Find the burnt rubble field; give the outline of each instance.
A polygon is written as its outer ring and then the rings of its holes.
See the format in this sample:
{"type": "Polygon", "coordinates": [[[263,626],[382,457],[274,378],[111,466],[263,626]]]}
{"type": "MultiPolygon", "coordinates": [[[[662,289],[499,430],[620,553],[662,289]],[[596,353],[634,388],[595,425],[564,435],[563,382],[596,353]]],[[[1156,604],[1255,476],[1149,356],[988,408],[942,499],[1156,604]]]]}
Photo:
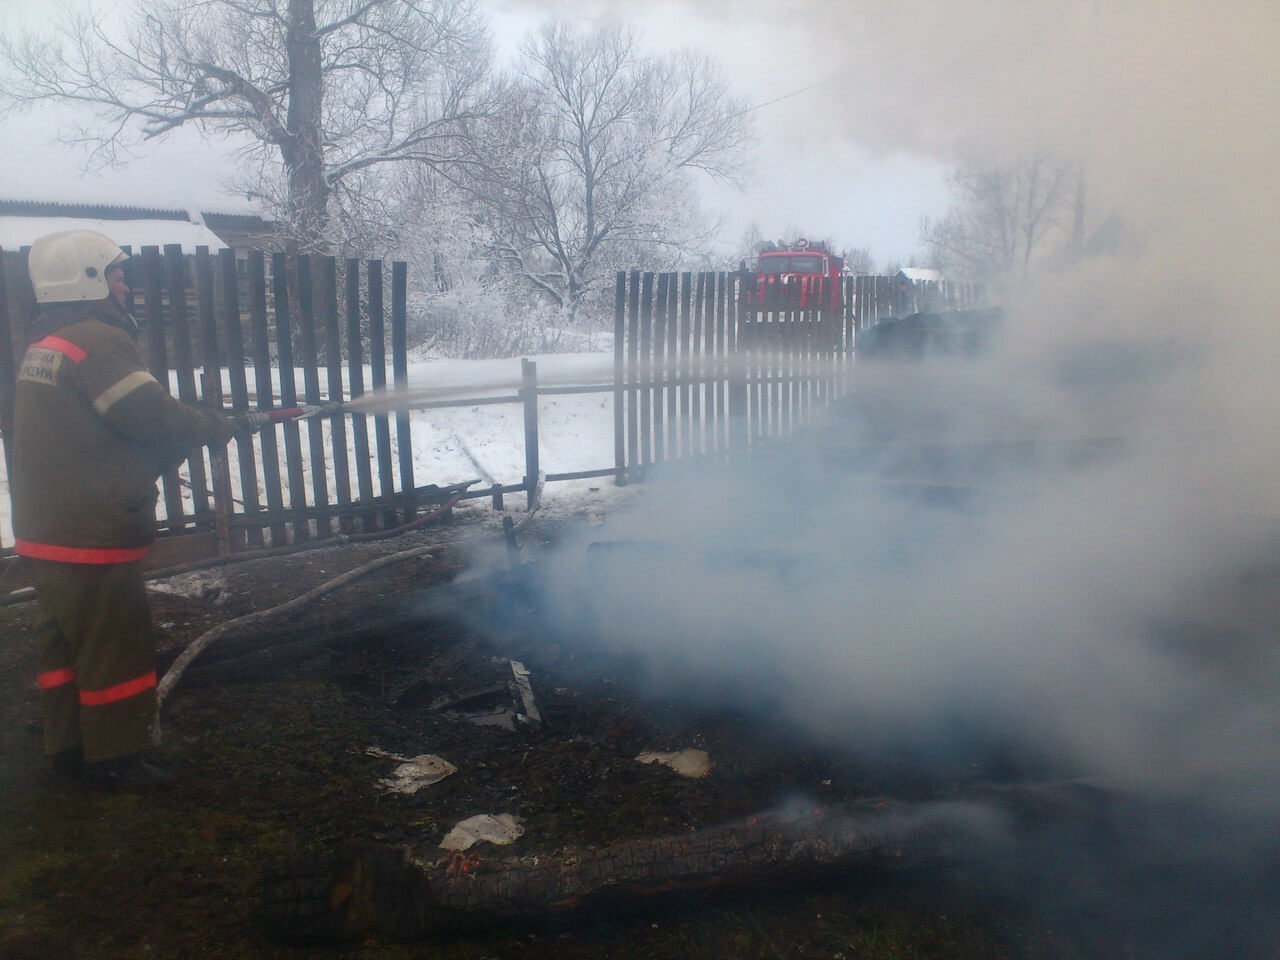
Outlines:
{"type": "MultiPolygon", "coordinates": [[[[496,520],[476,513],[402,539],[440,548],[325,597],[304,614],[209,650],[166,706],[160,759],[180,776],[177,788],[161,796],[106,795],[54,779],[40,757],[27,605],[4,608],[0,864],[0,957],[28,957],[564,957],[1137,957],[1178,955],[1158,929],[1183,896],[1207,910],[1214,885],[1180,871],[1182,856],[1159,847],[1149,827],[1183,815],[1129,804],[1033,757],[956,740],[942,765],[864,756],[817,742],[771,709],[767,688],[750,702],[654,696],[639,687],[627,657],[582,659],[539,611],[538,557],[589,523],[586,513],[536,519],[521,535],[520,553],[473,576],[474,546],[503,543],[496,520]],[[1098,851],[1129,850],[1127,890],[1153,883],[1170,902],[1139,918],[1092,877],[1098,851]],[[455,823],[480,814],[510,815],[524,832],[509,847],[482,842],[458,854],[435,846],[455,823]],[[387,790],[396,758],[442,757],[457,770],[413,794],[387,790]],[[489,877],[498,896],[463,909],[423,910],[429,898],[523,863],[526,874],[489,877]],[[996,804],[1017,828],[995,837],[953,813],[976,800],[996,804]],[[683,776],[670,766],[636,761],[643,752],[705,751],[708,775],[683,776]],[[549,890],[580,862],[593,862],[597,883],[549,890]],[[628,860],[613,884],[606,862],[619,850],[628,860]],[[647,876],[639,867],[644,850],[663,861],[647,876]]],[[[386,544],[338,547],[240,564],[153,597],[163,662],[212,624],[287,600],[387,549],[386,544]]],[[[1239,931],[1223,925],[1191,955],[1238,956],[1239,931]]],[[[1215,891],[1230,902],[1231,882],[1215,891]]]]}
{"type": "MultiPolygon", "coordinates": [[[[925,796],[941,785],[916,783],[810,747],[784,728],[731,711],[701,712],[690,702],[646,702],[628,688],[625,663],[583,676],[553,639],[515,628],[530,600],[508,581],[503,605],[511,615],[498,636],[482,636],[456,621],[425,622],[390,640],[341,638],[411,594],[450,583],[466,564],[462,551],[444,546],[433,558],[407,563],[331,596],[285,626],[285,643],[327,631],[334,645],[276,660],[198,662],[165,711],[165,740],[157,756],[180,777],[176,790],[157,796],[104,795],[53,779],[40,755],[26,606],[4,608],[3,822],[0,840],[0,955],[7,957],[290,957],[311,955],[316,945],[288,943],[263,913],[264,876],[357,844],[439,840],[453,823],[479,813],[514,814],[527,830],[511,848],[480,844],[494,856],[694,832],[801,796],[816,806],[880,795],[925,796]],[[429,753],[446,758],[458,772],[410,796],[380,788],[396,763],[367,753],[371,746],[406,757],[429,753]],[[694,779],[634,759],[642,750],[704,749],[715,764],[712,776],[694,779]],[[502,658],[522,659],[529,670],[543,724],[517,723],[502,658]]],[[[1054,936],[1026,916],[980,901],[953,900],[946,881],[912,876],[899,885],[865,882],[856,876],[838,876],[796,892],[789,883],[724,898],[702,893],[577,911],[545,921],[501,922],[410,938],[377,932],[335,948],[339,954],[386,957],[778,956],[1015,956],[1027,938],[1051,944],[1054,936]]],[[[225,585],[200,598],[154,593],[154,615],[163,636],[162,659],[219,620],[283,601],[374,555],[374,549],[347,547],[226,568],[225,585]]],[[[556,537],[545,523],[531,526],[527,539],[556,537]]],[[[449,539],[465,522],[425,535],[449,539]]],[[[472,583],[468,595],[503,585],[472,583]]]]}

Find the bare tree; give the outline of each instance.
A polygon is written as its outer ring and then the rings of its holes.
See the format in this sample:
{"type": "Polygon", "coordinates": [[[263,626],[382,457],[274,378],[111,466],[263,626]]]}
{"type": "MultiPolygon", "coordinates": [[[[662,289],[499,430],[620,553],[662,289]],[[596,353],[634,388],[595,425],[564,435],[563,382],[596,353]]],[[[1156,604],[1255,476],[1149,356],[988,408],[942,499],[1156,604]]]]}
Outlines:
{"type": "Polygon", "coordinates": [[[94,107],[97,119],[67,137],[96,143],[98,157],[111,161],[119,148],[190,124],[212,133],[247,137],[246,164],[258,193],[272,204],[292,243],[322,248],[333,235],[327,220],[335,201],[356,210],[372,169],[381,164],[414,162],[443,167],[465,159],[470,126],[489,110],[485,81],[490,59],[486,30],[474,0],[136,0],[120,29],[111,29],[84,7],[63,6],[49,30],[0,41],[0,52],[12,63],[15,76],[0,96],[17,107],[60,101],[94,107]]]}
{"type": "Polygon", "coordinates": [[[867,275],[875,273],[875,261],[869,246],[864,246],[857,248],[851,248],[844,251],[845,270],[849,273],[855,275],[867,275]]]}
{"type": "Polygon", "coordinates": [[[1065,226],[1070,214],[1070,202],[1074,181],[1074,166],[1040,151],[1005,165],[970,165],[960,168],[949,178],[954,204],[942,219],[923,219],[920,228],[921,241],[929,246],[931,261],[946,273],[990,282],[1026,275],[1036,254],[1043,251],[1046,241],[1065,226]]]}
{"type": "Polygon", "coordinates": [[[520,277],[571,324],[580,307],[625,256],[658,250],[685,251],[710,238],[712,227],[699,216],[693,174],[697,170],[723,181],[737,182],[750,140],[745,104],[731,95],[713,60],[688,52],[658,58],[640,53],[636,33],[613,22],[582,34],[562,23],[548,22],[526,40],[510,94],[510,111],[485,145],[480,171],[467,182],[477,201],[489,256],[520,277]]]}
{"type": "Polygon", "coordinates": [[[757,256],[764,241],[764,237],[758,222],[752,221],[744,230],[742,235],[737,244],[732,259],[735,266],[744,262],[750,264],[757,256]]]}

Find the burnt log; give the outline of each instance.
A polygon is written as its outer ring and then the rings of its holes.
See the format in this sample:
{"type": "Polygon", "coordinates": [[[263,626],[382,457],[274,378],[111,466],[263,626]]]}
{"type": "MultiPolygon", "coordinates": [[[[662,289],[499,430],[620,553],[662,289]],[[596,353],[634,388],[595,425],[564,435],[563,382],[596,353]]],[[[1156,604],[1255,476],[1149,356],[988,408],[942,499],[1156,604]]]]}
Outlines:
{"type": "Polygon", "coordinates": [[[376,933],[402,940],[457,932],[501,922],[543,920],[613,904],[693,891],[746,889],[765,881],[814,879],[847,873],[868,877],[890,871],[956,861],[999,846],[1029,825],[1096,814],[1098,792],[1076,784],[984,789],[961,798],[923,803],[871,800],[849,806],[768,813],[689,834],[630,840],[595,848],[569,848],[515,856],[494,855],[492,847],[451,853],[427,843],[367,846],[324,861],[314,861],[277,871],[265,878],[261,917],[270,935],[291,942],[332,943],[376,933]]]}

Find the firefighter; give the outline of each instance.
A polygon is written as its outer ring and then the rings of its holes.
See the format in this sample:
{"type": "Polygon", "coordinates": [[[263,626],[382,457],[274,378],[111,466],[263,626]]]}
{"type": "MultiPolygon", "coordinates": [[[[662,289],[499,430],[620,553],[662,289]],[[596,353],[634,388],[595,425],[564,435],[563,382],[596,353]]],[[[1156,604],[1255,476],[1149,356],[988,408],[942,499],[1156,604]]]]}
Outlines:
{"type": "Polygon", "coordinates": [[[129,293],[122,268],[127,257],[111,239],[94,231],[74,230],[43,236],[30,247],[29,271],[39,309],[16,381],[11,489],[17,554],[30,559],[39,603],[34,626],[45,751],[56,769],[116,789],[135,791],[167,786],[174,777],[145,758],[155,706],[154,644],[142,565],[153,536],[157,478],[199,445],[223,444],[244,428],[233,419],[180,403],[148,372],[135,341],[137,326],[125,308],[129,293]]]}

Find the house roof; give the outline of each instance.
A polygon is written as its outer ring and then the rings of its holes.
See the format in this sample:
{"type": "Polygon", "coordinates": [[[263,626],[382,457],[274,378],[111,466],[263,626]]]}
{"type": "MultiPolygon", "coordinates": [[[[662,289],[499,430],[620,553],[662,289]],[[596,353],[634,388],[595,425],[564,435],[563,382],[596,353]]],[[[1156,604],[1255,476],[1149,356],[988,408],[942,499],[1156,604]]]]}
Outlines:
{"type": "Polygon", "coordinates": [[[51,201],[0,199],[0,216],[38,218],[89,218],[101,220],[131,220],[140,219],[163,220],[190,220],[186,210],[84,203],[66,203],[51,201]]]}
{"type": "Polygon", "coordinates": [[[8,216],[0,214],[0,247],[12,250],[31,245],[36,238],[47,234],[67,230],[88,229],[107,235],[117,244],[136,251],[145,245],[181,244],[184,253],[194,253],[198,245],[217,249],[228,246],[220,237],[206,226],[185,220],[151,217],[140,217],[129,219],[114,219],[91,217],[51,216],[8,216]]]}
{"type": "Polygon", "coordinates": [[[75,229],[91,229],[110,236],[117,244],[135,249],[145,245],[181,244],[185,252],[192,253],[198,245],[218,249],[228,245],[215,231],[269,229],[271,224],[262,217],[248,214],[99,204],[7,199],[0,198],[0,246],[11,250],[30,245],[36,238],[52,232],[75,229]]]}
{"type": "Polygon", "coordinates": [[[229,213],[214,211],[202,211],[201,216],[205,224],[215,230],[235,228],[246,230],[265,230],[270,229],[274,226],[273,222],[255,214],[229,213]]]}

